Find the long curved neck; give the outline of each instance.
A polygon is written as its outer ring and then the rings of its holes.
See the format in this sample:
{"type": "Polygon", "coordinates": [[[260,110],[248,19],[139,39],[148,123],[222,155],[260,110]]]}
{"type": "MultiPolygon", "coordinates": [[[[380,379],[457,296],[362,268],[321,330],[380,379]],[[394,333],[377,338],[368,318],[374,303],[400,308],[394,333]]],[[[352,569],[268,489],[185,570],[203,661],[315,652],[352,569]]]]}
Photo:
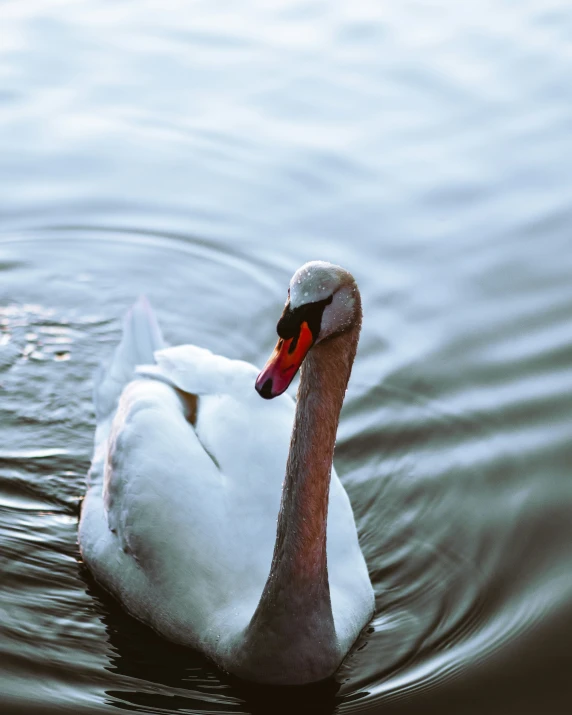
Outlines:
{"type": "Polygon", "coordinates": [[[293,598],[298,587],[301,593],[296,596],[312,602],[320,594],[329,594],[326,551],[326,531],[330,478],[338,423],[357,343],[357,331],[350,331],[316,346],[310,351],[301,369],[301,378],[297,399],[297,405],[277,527],[277,537],[268,586],[274,574],[276,581],[288,584],[287,593],[293,598]]]}
{"type": "MultiPolygon", "coordinates": [[[[316,680],[332,672],[341,659],[333,621],[327,569],[326,534],[330,480],[338,421],[358,342],[362,313],[352,329],[313,347],[302,366],[296,411],[278,521],[276,542],[270,573],[257,608],[248,628],[246,641],[251,651],[265,654],[264,670],[268,673],[269,659],[276,661],[277,681],[294,660],[306,680],[313,669],[316,680]]],[[[292,683],[292,672],[287,676],[292,683]]]]}

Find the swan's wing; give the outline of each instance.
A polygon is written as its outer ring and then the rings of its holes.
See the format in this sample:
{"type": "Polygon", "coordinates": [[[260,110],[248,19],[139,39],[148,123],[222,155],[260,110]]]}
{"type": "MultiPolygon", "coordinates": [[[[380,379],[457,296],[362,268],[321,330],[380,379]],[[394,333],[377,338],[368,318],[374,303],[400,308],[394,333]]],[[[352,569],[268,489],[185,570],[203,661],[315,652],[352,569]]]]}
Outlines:
{"type": "Polygon", "coordinates": [[[120,394],[127,383],[133,379],[135,366],[140,363],[152,361],[154,352],[166,346],[158,322],[149,302],[145,296],[141,296],[138,300],[129,310],[123,320],[123,327],[122,338],[110,360],[100,365],[94,377],[93,399],[98,424],[108,418],[116,409],[120,394]]]}
{"type": "Polygon", "coordinates": [[[204,395],[224,394],[239,398],[250,397],[254,392],[254,384],[258,371],[256,367],[244,361],[230,359],[213,353],[209,350],[191,345],[183,345],[155,351],[154,356],[157,365],[144,365],[137,368],[139,374],[162,380],[185,392],[199,396],[204,395]]]}
{"type": "Polygon", "coordinates": [[[158,381],[138,380],[129,384],[122,394],[110,432],[103,462],[103,485],[93,484],[84,500],[80,525],[80,541],[83,557],[98,580],[123,601],[130,611],[174,639],[189,638],[206,630],[211,612],[224,607],[229,597],[226,579],[235,577],[227,546],[227,520],[224,481],[218,468],[206,452],[186,419],[179,399],[172,388],[158,381]],[[181,632],[182,624],[191,629],[189,634],[181,632]]]}
{"type": "Polygon", "coordinates": [[[211,524],[217,520],[218,498],[222,485],[221,473],[204,449],[184,415],[184,409],[172,388],[155,381],[134,381],[124,390],[109,436],[104,474],[103,495],[110,529],[116,533],[136,558],[142,541],[141,532],[145,533],[149,545],[157,533],[163,540],[179,519],[179,537],[188,551],[186,539],[208,530],[211,524]]]}

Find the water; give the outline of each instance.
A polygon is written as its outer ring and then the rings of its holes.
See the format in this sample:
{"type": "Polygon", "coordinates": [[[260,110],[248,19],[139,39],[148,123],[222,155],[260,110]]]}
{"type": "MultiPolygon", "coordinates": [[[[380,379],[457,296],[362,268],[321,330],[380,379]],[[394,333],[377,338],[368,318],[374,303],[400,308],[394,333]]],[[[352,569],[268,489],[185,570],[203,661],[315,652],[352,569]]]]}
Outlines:
{"type": "Polygon", "coordinates": [[[79,2],[21,0],[0,5],[0,435],[0,689],[3,712],[103,713],[123,709],[149,713],[220,713],[317,712],[569,713],[572,623],[572,279],[572,132],[572,14],[565,0],[370,3],[314,2],[79,2]],[[352,500],[377,599],[377,612],[368,632],[331,683],[300,692],[283,692],[240,684],[197,655],[170,645],[130,618],[93,583],[80,561],[75,534],[92,439],[91,375],[119,338],[121,316],[140,292],[149,295],[170,342],[195,342],[224,354],[263,364],[271,348],[289,277],[302,262],[315,257],[338,262],[353,271],[361,287],[366,321],[342,417],[335,461],[352,500]]]}

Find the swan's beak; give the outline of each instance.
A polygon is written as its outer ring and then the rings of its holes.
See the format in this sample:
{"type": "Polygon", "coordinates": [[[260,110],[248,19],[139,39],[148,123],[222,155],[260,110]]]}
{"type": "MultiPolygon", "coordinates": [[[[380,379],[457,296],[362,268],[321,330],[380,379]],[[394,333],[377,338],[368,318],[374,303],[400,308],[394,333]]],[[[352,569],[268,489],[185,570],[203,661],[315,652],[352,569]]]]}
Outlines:
{"type": "Polygon", "coordinates": [[[280,395],[288,388],[310,348],[315,340],[307,322],[301,322],[299,334],[289,339],[280,338],[272,354],[256,380],[255,387],[259,394],[266,399],[271,399],[280,395]]]}

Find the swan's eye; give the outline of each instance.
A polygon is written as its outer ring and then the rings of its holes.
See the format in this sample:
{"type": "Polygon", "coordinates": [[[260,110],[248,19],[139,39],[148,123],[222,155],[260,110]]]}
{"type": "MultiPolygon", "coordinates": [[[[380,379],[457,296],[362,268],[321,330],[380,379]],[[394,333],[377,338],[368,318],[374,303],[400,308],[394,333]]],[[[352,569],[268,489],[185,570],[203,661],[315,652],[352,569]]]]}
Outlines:
{"type": "Polygon", "coordinates": [[[308,324],[315,341],[319,335],[323,312],[326,306],[332,303],[333,297],[331,295],[323,300],[305,304],[296,308],[292,309],[289,302],[285,306],[283,313],[277,325],[277,332],[280,337],[284,339],[296,338],[299,334],[301,326],[303,322],[308,324]]]}
{"type": "Polygon", "coordinates": [[[299,316],[296,311],[291,309],[288,302],[285,307],[282,315],[277,324],[277,332],[280,337],[284,339],[291,339],[298,332],[301,321],[299,320],[299,316]]]}

